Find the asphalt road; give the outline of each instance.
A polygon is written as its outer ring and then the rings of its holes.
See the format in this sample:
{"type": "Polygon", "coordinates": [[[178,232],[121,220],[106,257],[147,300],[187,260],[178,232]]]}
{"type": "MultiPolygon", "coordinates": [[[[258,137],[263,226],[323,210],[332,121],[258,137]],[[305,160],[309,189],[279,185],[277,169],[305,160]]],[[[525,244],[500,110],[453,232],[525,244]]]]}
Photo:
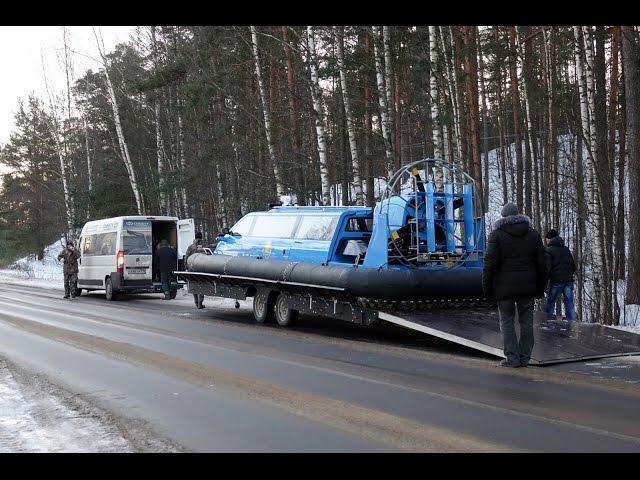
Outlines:
{"type": "Polygon", "coordinates": [[[102,293],[85,294],[74,300],[62,300],[60,291],[0,284],[0,358],[117,418],[122,430],[144,431],[147,438],[140,450],[152,450],[158,445],[171,445],[174,450],[205,451],[377,452],[381,451],[494,452],[529,451],[564,452],[640,452],[640,363],[636,357],[514,370],[498,367],[495,358],[424,335],[392,327],[368,328],[314,318],[303,318],[298,326],[289,329],[254,324],[247,301],[236,311],[232,301],[206,298],[207,310],[196,310],[189,295],[167,302],[158,295],[138,295],[107,303],[102,293]]]}

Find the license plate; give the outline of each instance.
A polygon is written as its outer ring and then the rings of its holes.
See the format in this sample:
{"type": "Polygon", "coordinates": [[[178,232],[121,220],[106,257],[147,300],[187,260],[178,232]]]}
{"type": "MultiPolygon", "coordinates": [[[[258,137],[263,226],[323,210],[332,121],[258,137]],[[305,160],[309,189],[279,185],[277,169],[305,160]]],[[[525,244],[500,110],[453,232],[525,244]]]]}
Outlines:
{"type": "Polygon", "coordinates": [[[129,267],[128,266],[127,271],[128,273],[135,274],[144,274],[146,271],[146,267],[143,268],[129,267]]]}

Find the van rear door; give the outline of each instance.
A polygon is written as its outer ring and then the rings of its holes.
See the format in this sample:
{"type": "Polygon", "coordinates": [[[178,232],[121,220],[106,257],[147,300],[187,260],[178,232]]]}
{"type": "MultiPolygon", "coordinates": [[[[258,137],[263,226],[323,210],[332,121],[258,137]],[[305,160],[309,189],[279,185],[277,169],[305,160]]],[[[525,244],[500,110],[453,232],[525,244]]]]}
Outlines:
{"type": "Polygon", "coordinates": [[[177,221],[177,246],[178,270],[184,270],[187,268],[184,264],[184,257],[188,248],[193,242],[195,238],[195,224],[194,219],[183,219],[177,221]]]}
{"type": "Polygon", "coordinates": [[[121,249],[124,253],[124,281],[135,282],[141,286],[152,284],[152,258],[153,250],[151,221],[144,219],[127,219],[123,220],[121,249]]]}

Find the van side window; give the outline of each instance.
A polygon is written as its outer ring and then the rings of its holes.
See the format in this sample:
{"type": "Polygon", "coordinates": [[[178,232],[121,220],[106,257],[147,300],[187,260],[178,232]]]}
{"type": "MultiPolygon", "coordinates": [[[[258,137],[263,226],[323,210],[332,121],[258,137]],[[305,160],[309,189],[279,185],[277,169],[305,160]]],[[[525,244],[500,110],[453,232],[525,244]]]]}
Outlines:
{"type": "Polygon", "coordinates": [[[273,238],[291,238],[298,217],[289,215],[278,215],[269,214],[256,216],[251,236],[273,238]]]}
{"type": "Polygon", "coordinates": [[[116,251],[116,232],[110,232],[106,233],[100,234],[96,240],[96,250],[95,255],[115,255],[116,251]]]}
{"type": "Polygon", "coordinates": [[[231,228],[231,232],[238,234],[242,236],[248,236],[250,232],[254,217],[255,216],[249,216],[247,215],[241,219],[231,228]]]}
{"type": "Polygon", "coordinates": [[[295,236],[296,239],[306,240],[327,241],[331,240],[336,227],[338,217],[334,216],[317,216],[304,216],[301,221],[295,236]]]}
{"type": "Polygon", "coordinates": [[[83,256],[89,256],[93,255],[94,247],[94,243],[96,235],[85,235],[83,238],[82,252],[83,256]]]}

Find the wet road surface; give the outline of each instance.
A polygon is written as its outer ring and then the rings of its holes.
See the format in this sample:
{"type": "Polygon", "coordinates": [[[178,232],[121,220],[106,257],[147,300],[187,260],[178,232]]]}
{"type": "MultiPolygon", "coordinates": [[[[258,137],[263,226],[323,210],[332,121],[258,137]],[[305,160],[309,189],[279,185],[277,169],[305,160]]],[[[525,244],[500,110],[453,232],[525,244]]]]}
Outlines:
{"type": "Polygon", "coordinates": [[[149,438],[141,449],[153,450],[155,445],[173,445],[177,451],[377,451],[506,451],[640,451],[640,361],[633,357],[524,369],[503,369],[493,357],[413,332],[389,326],[369,328],[317,318],[302,318],[298,326],[287,329],[253,323],[248,301],[236,310],[232,300],[206,298],[207,310],[196,310],[190,295],[166,302],[157,295],[126,296],[115,302],[107,302],[100,291],[71,300],[63,300],[61,291],[4,284],[0,286],[0,357],[117,417],[125,430],[129,424],[149,438]]]}

